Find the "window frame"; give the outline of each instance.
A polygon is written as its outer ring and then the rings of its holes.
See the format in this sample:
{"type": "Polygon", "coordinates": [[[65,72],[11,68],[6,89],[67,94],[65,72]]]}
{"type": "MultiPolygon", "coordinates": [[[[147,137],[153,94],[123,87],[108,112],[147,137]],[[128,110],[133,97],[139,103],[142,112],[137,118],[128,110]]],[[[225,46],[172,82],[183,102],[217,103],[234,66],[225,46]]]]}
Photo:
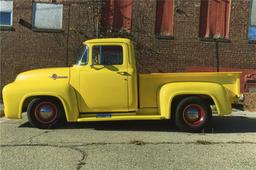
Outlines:
{"type": "MultiPolygon", "coordinates": [[[[250,0],[249,9],[249,16],[248,31],[247,36],[249,43],[251,43],[256,44],[256,37],[252,39],[251,39],[249,35],[250,35],[250,29],[253,28],[256,30],[256,25],[252,25],[251,20],[252,15],[253,7],[253,1],[255,1],[254,4],[255,2],[256,4],[256,0],[251,0],[250,0]]],[[[256,11],[255,12],[256,14],[256,11]]]]}
{"type": "MultiPolygon", "coordinates": [[[[9,10],[3,10],[5,9],[1,10],[0,11],[1,12],[9,12],[10,14],[10,25],[1,25],[0,23],[0,27],[1,31],[4,30],[9,30],[7,31],[12,30],[10,31],[14,30],[13,27],[13,6],[14,0],[8,0],[8,1],[12,2],[11,6],[12,4],[11,11],[9,10]]],[[[0,0],[1,1],[3,0],[0,0]]]]}
{"type": "Polygon", "coordinates": [[[62,3],[58,3],[42,2],[32,2],[32,30],[35,32],[39,32],[54,33],[60,33],[64,32],[63,26],[64,16],[64,4],[62,3]],[[44,28],[36,27],[35,24],[35,18],[36,8],[36,4],[41,4],[56,5],[62,5],[61,24],[61,28],[44,28]]]}

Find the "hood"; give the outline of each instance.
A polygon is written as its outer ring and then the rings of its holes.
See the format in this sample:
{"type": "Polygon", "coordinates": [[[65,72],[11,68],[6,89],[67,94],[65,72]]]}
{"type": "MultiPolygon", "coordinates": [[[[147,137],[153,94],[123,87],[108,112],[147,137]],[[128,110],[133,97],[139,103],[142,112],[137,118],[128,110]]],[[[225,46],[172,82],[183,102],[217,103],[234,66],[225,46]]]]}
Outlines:
{"type": "Polygon", "coordinates": [[[69,68],[67,67],[63,67],[65,68],[51,68],[37,69],[24,72],[21,73],[17,76],[15,81],[24,81],[24,80],[37,82],[46,81],[56,80],[58,79],[69,80],[69,68]]]}

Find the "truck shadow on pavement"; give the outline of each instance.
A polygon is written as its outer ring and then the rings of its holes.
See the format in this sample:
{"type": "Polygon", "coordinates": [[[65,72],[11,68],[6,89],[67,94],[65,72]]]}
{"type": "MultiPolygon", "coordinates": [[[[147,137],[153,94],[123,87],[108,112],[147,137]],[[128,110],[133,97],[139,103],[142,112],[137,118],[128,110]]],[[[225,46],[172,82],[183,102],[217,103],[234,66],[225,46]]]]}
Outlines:
{"type": "MultiPolygon", "coordinates": [[[[172,122],[168,121],[118,121],[120,122],[114,121],[107,122],[90,122],[72,123],[68,123],[62,124],[54,128],[55,129],[88,129],[116,131],[150,131],[173,132],[179,132],[179,131],[172,122]]],[[[217,117],[213,117],[210,126],[203,130],[202,132],[209,133],[237,133],[256,132],[256,118],[251,118],[239,116],[235,116],[221,117],[215,116],[217,117]]],[[[25,122],[18,127],[22,128],[32,128],[29,122],[25,122]]]]}

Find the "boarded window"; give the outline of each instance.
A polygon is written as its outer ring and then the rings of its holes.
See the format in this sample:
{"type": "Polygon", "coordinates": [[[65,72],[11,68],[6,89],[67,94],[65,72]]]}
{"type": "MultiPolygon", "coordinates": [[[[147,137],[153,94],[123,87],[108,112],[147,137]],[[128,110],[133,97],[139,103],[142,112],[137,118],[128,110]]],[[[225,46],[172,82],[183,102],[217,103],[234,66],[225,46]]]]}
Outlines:
{"type": "Polygon", "coordinates": [[[105,31],[110,30],[118,31],[123,30],[127,32],[130,32],[131,30],[132,4],[132,0],[105,0],[104,2],[103,11],[103,15],[102,19],[103,25],[105,31]]]}
{"type": "Polygon", "coordinates": [[[249,40],[256,40],[256,0],[251,0],[250,13],[249,25],[249,29],[248,34],[249,40]]]}
{"type": "Polygon", "coordinates": [[[11,0],[1,0],[0,3],[0,26],[12,26],[13,8],[13,1],[11,0]]]}
{"type": "Polygon", "coordinates": [[[174,1],[172,0],[159,0],[157,1],[156,18],[156,34],[162,36],[169,36],[173,35],[173,24],[174,6],[174,1]]]}
{"type": "Polygon", "coordinates": [[[63,11],[63,4],[56,4],[38,3],[33,3],[33,26],[34,28],[43,29],[62,29],[63,11]]]}
{"type": "Polygon", "coordinates": [[[201,0],[201,6],[200,27],[200,37],[207,38],[228,38],[229,36],[230,13],[231,1],[232,0],[201,0]]]}

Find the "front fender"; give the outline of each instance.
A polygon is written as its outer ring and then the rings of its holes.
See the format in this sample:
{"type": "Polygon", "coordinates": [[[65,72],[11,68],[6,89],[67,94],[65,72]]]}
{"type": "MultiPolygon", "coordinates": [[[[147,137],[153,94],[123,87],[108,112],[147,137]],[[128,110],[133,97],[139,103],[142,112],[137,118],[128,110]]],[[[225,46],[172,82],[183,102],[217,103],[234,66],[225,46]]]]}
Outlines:
{"type": "Polygon", "coordinates": [[[225,89],[221,84],[208,82],[178,82],[176,83],[169,83],[162,86],[159,91],[159,99],[158,97],[159,104],[160,114],[166,118],[166,119],[170,119],[171,115],[170,113],[171,111],[171,103],[175,96],[186,95],[206,95],[210,97],[214,102],[216,106],[219,115],[223,115],[230,114],[232,111],[230,99],[225,89]]]}
{"type": "Polygon", "coordinates": [[[50,96],[58,98],[62,103],[65,111],[66,117],[68,121],[76,121],[79,115],[78,108],[75,91],[74,90],[68,83],[64,83],[44,84],[30,85],[23,83],[19,82],[16,82],[6,85],[3,90],[4,108],[5,116],[8,118],[22,118],[22,114],[21,116],[23,104],[26,99],[30,97],[43,96],[50,96]]]}

